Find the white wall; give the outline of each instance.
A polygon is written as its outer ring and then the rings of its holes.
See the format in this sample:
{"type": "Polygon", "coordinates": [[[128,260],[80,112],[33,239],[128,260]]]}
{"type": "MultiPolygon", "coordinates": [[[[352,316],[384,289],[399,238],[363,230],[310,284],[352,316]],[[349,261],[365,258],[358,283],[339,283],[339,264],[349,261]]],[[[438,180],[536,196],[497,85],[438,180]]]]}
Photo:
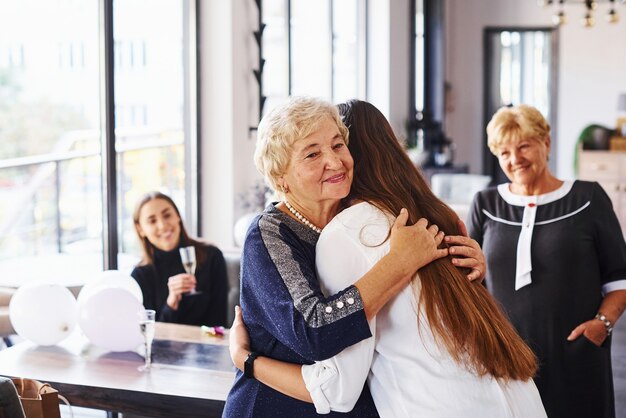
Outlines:
{"type": "MultiPolygon", "coordinates": [[[[608,24],[604,18],[607,4],[600,4],[595,27],[588,29],[578,24],[584,8],[580,3],[565,6],[571,21],[560,29],[557,119],[558,137],[553,138],[553,156],[556,160],[558,176],[562,178],[574,178],[573,155],[577,138],[584,127],[592,123],[597,123],[614,127],[617,116],[617,100],[619,93],[626,92],[626,6],[617,6],[623,20],[615,25],[608,24]]],[[[447,0],[446,37],[447,41],[446,68],[447,80],[451,83],[455,109],[446,115],[446,130],[457,146],[457,163],[470,163],[472,173],[482,170],[483,112],[483,39],[483,27],[488,26],[550,26],[552,9],[540,8],[535,1],[504,0],[447,0]]]]}
{"type": "Polygon", "coordinates": [[[408,16],[409,0],[368,0],[367,86],[367,100],[376,106],[389,120],[396,134],[402,137],[406,136],[406,128],[408,117],[409,95],[409,20],[408,16]]]}
{"type": "Polygon", "coordinates": [[[201,54],[201,160],[202,236],[223,247],[233,247],[233,226],[237,218],[243,214],[238,208],[239,195],[260,178],[252,162],[255,134],[249,132],[249,127],[258,124],[258,91],[252,70],[258,66],[258,50],[251,32],[257,29],[258,15],[254,0],[208,0],[201,2],[200,18],[201,54]]]}

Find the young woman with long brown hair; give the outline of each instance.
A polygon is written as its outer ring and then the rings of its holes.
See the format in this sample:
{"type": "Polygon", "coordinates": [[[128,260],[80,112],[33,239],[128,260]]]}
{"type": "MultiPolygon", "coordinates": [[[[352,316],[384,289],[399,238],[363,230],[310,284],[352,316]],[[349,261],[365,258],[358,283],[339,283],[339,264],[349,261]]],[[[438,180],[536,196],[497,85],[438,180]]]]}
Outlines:
{"type": "MultiPolygon", "coordinates": [[[[537,368],[535,356],[515,331],[484,286],[469,281],[459,262],[449,256],[432,262],[419,270],[411,285],[386,305],[370,323],[374,337],[351,346],[333,358],[310,365],[298,366],[265,359],[255,365],[255,378],[286,394],[314,403],[319,413],[350,410],[369,374],[370,389],[379,413],[383,417],[476,417],[542,417],[546,415],[532,378],[537,368]]],[[[445,232],[451,244],[462,233],[457,215],[434,195],[397,140],[389,123],[373,105],[360,101],[353,101],[338,106],[350,135],[350,149],[355,165],[354,181],[345,208],[324,229],[317,244],[316,262],[323,290],[333,292],[355,278],[389,250],[388,235],[392,218],[388,215],[408,208],[410,223],[424,217],[445,232]]],[[[239,313],[232,328],[231,353],[236,366],[248,348],[245,331],[239,313]]]]}
{"type": "Polygon", "coordinates": [[[172,198],[158,191],[153,191],[145,194],[137,201],[133,215],[135,229],[143,254],[142,259],[130,274],[138,283],[142,291],[145,309],[155,309],[158,321],[194,325],[227,325],[227,299],[228,287],[225,262],[222,252],[216,247],[191,237],[186,230],[179,211],[172,198]],[[197,265],[194,274],[185,273],[179,248],[193,246],[195,250],[197,265]],[[189,293],[196,288],[196,293],[189,293]]]}

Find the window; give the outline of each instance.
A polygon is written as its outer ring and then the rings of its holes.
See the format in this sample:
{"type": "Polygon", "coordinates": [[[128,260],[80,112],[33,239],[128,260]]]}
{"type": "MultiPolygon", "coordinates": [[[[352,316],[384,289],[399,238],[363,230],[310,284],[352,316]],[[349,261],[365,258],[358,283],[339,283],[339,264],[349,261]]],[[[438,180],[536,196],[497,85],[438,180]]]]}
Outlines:
{"type": "Polygon", "coordinates": [[[55,2],[33,0],[29,2],[0,2],[0,112],[0,278],[13,277],[14,281],[0,284],[18,286],[24,281],[39,278],[70,284],[81,283],[107,266],[129,271],[140,255],[131,218],[134,201],[145,192],[158,188],[175,199],[191,232],[197,230],[191,190],[195,190],[196,153],[195,64],[195,2],[187,0],[59,0],[55,2]],[[112,41],[113,73],[104,72],[111,58],[102,50],[103,38],[112,41]],[[114,172],[110,172],[102,149],[114,149],[114,172]],[[100,16],[108,12],[114,21],[113,27],[99,27],[100,16]],[[114,102],[110,112],[103,92],[112,86],[114,102]],[[114,239],[106,239],[110,231],[116,231],[114,239]],[[102,216],[113,212],[115,216],[102,216]]]}
{"type": "MultiPolygon", "coordinates": [[[[442,130],[444,115],[444,67],[443,58],[444,44],[443,40],[444,24],[444,17],[443,2],[436,0],[411,0],[411,57],[409,74],[411,79],[409,111],[410,116],[408,146],[415,147],[420,151],[430,151],[436,141],[444,135],[442,130]]],[[[428,161],[423,163],[427,165],[433,163],[428,161]]]]}
{"type": "Polygon", "coordinates": [[[498,94],[497,107],[512,104],[529,103],[536,107],[544,115],[548,118],[550,117],[549,85],[550,81],[551,31],[530,30],[524,31],[510,31],[504,30],[500,32],[494,32],[488,40],[492,45],[490,51],[496,51],[501,60],[493,65],[497,67],[493,75],[494,81],[499,83],[496,94],[498,94]]]}
{"type": "Polygon", "coordinates": [[[183,59],[191,48],[184,43],[186,27],[185,1],[160,0],[115,0],[114,5],[114,36],[117,56],[123,56],[123,64],[115,65],[115,104],[123,109],[116,131],[118,212],[119,218],[118,231],[120,252],[138,254],[139,250],[132,220],[132,213],[135,201],[146,191],[158,189],[170,195],[174,199],[182,213],[187,213],[187,226],[191,226],[186,201],[186,182],[195,180],[188,178],[192,171],[186,168],[192,155],[186,154],[185,142],[195,142],[186,127],[193,115],[185,114],[189,97],[184,91],[190,64],[183,59]],[[145,10],[150,10],[149,16],[145,14],[145,10]]]}
{"type": "Polygon", "coordinates": [[[336,103],[354,98],[365,98],[365,75],[366,29],[365,24],[366,0],[330,0],[313,2],[306,0],[263,0],[263,22],[267,25],[263,37],[263,56],[266,60],[263,76],[263,94],[267,96],[267,109],[273,107],[288,96],[295,95],[311,95],[324,98],[336,103]]]}
{"type": "MultiPolygon", "coordinates": [[[[484,57],[485,76],[484,83],[484,128],[498,108],[508,105],[529,104],[537,108],[550,123],[553,138],[557,137],[557,127],[554,118],[555,101],[550,98],[557,97],[556,86],[556,71],[558,36],[558,31],[554,28],[489,27],[484,29],[485,50],[484,57]]],[[[483,172],[491,176],[496,184],[509,181],[500,168],[496,157],[492,155],[486,144],[486,137],[483,148],[483,172]]],[[[551,158],[549,163],[552,170],[555,170],[555,159],[551,158]]]]}
{"type": "Polygon", "coordinates": [[[425,29],[424,14],[424,0],[415,0],[415,13],[412,15],[414,20],[413,24],[414,30],[414,60],[413,58],[414,71],[411,72],[414,74],[414,98],[413,102],[415,107],[415,112],[423,112],[424,108],[424,102],[425,70],[424,66],[425,56],[425,50],[424,33],[425,29]]]}

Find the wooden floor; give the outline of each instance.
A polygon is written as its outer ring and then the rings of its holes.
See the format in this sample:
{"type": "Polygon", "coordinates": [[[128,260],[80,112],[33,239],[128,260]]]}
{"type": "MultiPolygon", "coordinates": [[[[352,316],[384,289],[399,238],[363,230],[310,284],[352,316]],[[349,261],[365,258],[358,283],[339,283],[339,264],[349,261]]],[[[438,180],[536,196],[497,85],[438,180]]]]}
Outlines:
{"type": "MultiPolygon", "coordinates": [[[[614,380],[614,389],[616,401],[616,418],[626,418],[626,313],[617,324],[613,334],[612,349],[613,370],[614,380]]],[[[92,410],[81,408],[73,407],[74,418],[106,418],[107,414],[103,411],[92,410]]],[[[70,415],[65,406],[61,406],[62,418],[69,418],[70,415]]],[[[123,418],[123,416],[118,417],[123,418]]]]}

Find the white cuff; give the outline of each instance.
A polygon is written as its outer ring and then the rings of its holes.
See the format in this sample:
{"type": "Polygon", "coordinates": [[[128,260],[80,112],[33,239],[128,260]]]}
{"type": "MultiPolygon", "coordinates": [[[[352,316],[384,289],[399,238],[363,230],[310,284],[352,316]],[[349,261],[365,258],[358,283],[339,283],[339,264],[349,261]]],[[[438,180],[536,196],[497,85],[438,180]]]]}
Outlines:
{"type": "Polygon", "coordinates": [[[622,279],[624,280],[618,280],[607,283],[602,286],[602,295],[604,296],[608,293],[619,290],[626,290],[626,279],[622,279]]]}
{"type": "Polygon", "coordinates": [[[318,362],[311,365],[304,365],[301,367],[301,371],[306,387],[309,392],[314,404],[317,414],[327,414],[331,412],[330,403],[322,389],[322,385],[332,378],[337,374],[336,370],[331,368],[325,367],[323,363],[318,362]]]}

